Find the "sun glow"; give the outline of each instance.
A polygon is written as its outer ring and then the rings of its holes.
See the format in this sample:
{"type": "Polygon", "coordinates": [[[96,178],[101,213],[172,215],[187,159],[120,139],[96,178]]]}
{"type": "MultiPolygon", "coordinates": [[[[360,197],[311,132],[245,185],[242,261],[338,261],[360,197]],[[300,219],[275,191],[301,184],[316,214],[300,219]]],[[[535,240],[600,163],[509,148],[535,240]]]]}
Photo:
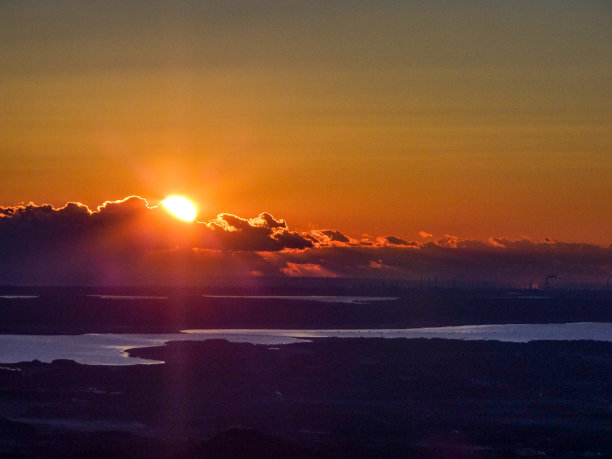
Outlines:
{"type": "Polygon", "coordinates": [[[196,214],[196,209],[194,205],[187,199],[183,197],[177,196],[170,196],[161,202],[166,209],[172,214],[178,218],[187,221],[194,221],[196,214]]]}

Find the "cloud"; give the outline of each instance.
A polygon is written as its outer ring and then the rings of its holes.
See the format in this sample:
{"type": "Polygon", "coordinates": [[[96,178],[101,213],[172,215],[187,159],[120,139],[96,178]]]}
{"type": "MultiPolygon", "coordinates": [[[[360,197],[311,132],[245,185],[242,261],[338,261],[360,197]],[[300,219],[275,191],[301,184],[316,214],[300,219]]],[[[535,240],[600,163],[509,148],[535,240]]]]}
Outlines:
{"type": "Polygon", "coordinates": [[[351,244],[353,241],[345,235],[339,231],[328,229],[323,230],[314,230],[313,235],[317,238],[318,246],[345,245],[351,244]]]}
{"type": "Polygon", "coordinates": [[[216,278],[247,278],[262,276],[371,277],[418,279],[437,277],[441,280],[465,282],[485,280],[526,284],[531,280],[539,281],[549,274],[556,273],[560,281],[604,283],[612,274],[612,246],[605,248],[592,245],[548,240],[537,242],[525,238],[514,240],[500,236],[483,241],[465,239],[452,235],[420,242],[410,241],[394,235],[381,237],[365,236],[359,240],[333,229],[314,230],[308,233],[292,231],[285,221],[264,212],[253,218],[246,218],[223,212],[209,222],[185,222],[173,217],[162,207],[150,204],[143,198],[131,196],[123,200],[106,202],[93,210],[79,203],[69,203],[61,208],[31,204],[0,208],[0,284],[77,284],[82,285],[197,284],[216,278]]]}
{"type": "Polygon", "coordinates": [[[287,262],[285,267],[281,268],[281,272],[286,275],[294,277],[337,277],[334,273],[323,268],[321,265],[313,263],[299,263],[287,262]]]}
{"type": "Polygon", "coordinates": [[[390,245],[403,246],[411,246],[417,244],[415,243],[411,243],[400,238],[395,236],[386,236],[385,239],[386,243],[390,245]]]}
{"type": "Polygon", "coordinates": [[[286,249],[302,249],[313,247],[314,243],[312,237],[295,232],[289,231],[284,221],[275,219],[269,213],[262,213],[254,219],[246,219],[230,214],[223,213],[218,215],[214,221],[204,224],[198,223],[196,229],[200,236],[196,245],[200,248],[214,248],[228,250],[269,251],[276,251],[286,249]]]}

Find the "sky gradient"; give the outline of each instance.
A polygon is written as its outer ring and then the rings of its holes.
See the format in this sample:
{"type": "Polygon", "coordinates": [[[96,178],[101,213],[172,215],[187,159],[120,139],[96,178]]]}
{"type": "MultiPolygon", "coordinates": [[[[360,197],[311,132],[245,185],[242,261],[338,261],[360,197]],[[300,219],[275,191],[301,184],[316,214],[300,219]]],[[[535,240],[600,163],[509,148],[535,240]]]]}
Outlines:
{"type": "Polygon", "coordinates": [[[94,209],[103,202],[137,194],[153,202],[173,193],[188,196],[198,204],[200,221],[210,221],[221,211],[252,218],[265,211],[288,222],[297,232],[331,228],[357,239],[393,235],[408,241],[420,239],[419,232],[485,241],[491,237],[592,243],[606,247],[612,243],[612,6],[606,1],[505,2],[293,1],[158,2],[150,1],[118,2],[0,2],[0,55],[2,59],[0,121],[1,206],[32,202],[63,206],[70,201],[81,202],[94,209]]]}

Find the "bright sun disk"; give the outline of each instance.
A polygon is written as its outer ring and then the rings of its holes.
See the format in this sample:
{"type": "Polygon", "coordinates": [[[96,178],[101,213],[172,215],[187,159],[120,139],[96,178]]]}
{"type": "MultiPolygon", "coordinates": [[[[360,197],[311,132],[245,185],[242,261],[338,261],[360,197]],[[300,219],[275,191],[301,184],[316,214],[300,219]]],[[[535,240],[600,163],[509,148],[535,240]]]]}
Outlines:
{"type": "Polygon", "coordinates": [[[187,199],[183,197],[177,196],[171,196],[162,201],[163,206],[171,213],[175,216],[183,220],[188,221],[194,221],[196,214],[196,209],[192,202],[187,199]]]}

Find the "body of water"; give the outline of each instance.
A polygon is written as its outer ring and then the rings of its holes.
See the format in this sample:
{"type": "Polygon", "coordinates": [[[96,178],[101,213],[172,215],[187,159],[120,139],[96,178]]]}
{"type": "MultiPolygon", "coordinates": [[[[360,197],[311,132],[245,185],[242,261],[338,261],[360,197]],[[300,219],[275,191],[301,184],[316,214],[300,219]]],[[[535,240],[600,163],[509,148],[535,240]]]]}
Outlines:
{"type": "MultiPolygon", "coordinates": [[[[329,303],[366,303],[378,301],[393,300],[400,299],[397,297],[385,297],[353,296],[331,295],[326,296],[320,295],[222,295],[202,295],[202,297],[209,298],[224,298],[247,299],[276,299],[306,301],[315,301],[329,303]]],[[[167,300],[169,296],[145,295],[126,295],[104,294],[89,294],[88,297],[94,297],[103,299],[118,300],[138,300],[142,299],[149,300],[167,300]]],[[[39,295],[0,295],[0,298],[11,299],[28,299],[39,298],[39,295]]]]}
{"type": "Polygon", "coordinates": [[[223,339],[233,342],[245,342],[262,345],[279,345],[295,343],[312,338],[330,337],[347,338],[433,338],[468,340],[494,340],[510,342],[525,342],[537,340],[591,340],[612,342],[612,323],[581,322],[581,323],[546,324],[516,324],[457,326],[401,329],[335,330],[186,330],[181,333],[161,334],[95,334],[73,335],[0,335],[0,363],[7,363],[36,360],[50,362],[56,359],[71,359],[83,364],[104,365],[123,365],[160,363],[156,361],[129,357],[124,350],[132,348],[159,346],[171,341],[200,341],[210,339],[223,339]]]}
{"type": "Polygon", "coordinates": [[[37,295],[0,295],[0,298],[7,299],[28,299],[39,298],[39,296],[37,295]]]}
{"type": "Polygon", "coordinates": [[[86,295],[89,297],[95,297],[103,299],[134,299],[132,300],[139,299],[144,299],[165,300],[169,298],[167,296],[163,296],[131,295],[116,295],[96,294],[86,295]]]}
{"type": "Polygon", "coordinates": [[[248,299],[277,299],[290,300],[313,301],[329,303],[358,303],[362,304],[377,301],[398,300],[398,297],[382,297],[360,296],[353,296],[331,295],[327,296],[319,295],[242,295],[202,295],[203,297],[212,298],[225,298],[248,299]]]}

